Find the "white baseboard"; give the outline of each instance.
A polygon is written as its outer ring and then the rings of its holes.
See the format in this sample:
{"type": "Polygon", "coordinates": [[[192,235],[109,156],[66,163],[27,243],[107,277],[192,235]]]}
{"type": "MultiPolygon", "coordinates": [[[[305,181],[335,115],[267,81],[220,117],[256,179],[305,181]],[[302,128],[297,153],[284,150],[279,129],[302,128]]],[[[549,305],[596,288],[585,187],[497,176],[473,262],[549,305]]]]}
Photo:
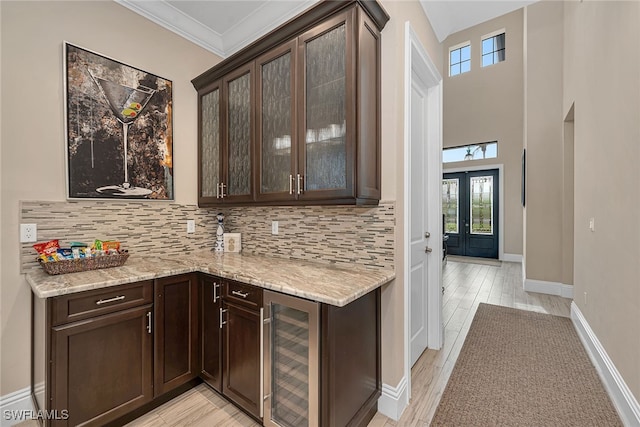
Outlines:
{"type": "Polygon", "coordinates": [[[530,279],[524,279],[524,290],[526,291],[546,294],[560,296],[564,298],[573,299],[573,286],[556,282],[549,282],[530,279]]]}
{"type": "Polygon", "coordinates": [[[23,417],[29,411],[33,411],[34,409],[31,398],[31,388],[28,387],[0,397],[0,427],[9,427],[20,422],[25,420],[25,418],[20,419],[18,415],[20,413],[23,417]]]}
{"type": "Polygon", "coordinates": [[[607,353],[576,304],[572,301],[571,308],[571,318],[580,338],[604,385],[622,421],[625,426],[640,426],[640,405],[626,384],[624,380],[607,353]]]}
{"type": "Polygon", "coordinates": [[[504,253],[502,261],[509,262],[521,263],[524,257],[520,254],[516,254],[504,253]]]}
{"type": "Polygon", "coordinates": [[[384,415],[396,421],[399,420],[404,410],[408,405],[408,389],[407,378],[403,376],[398,385],[395,387],[384,384],[382,386],[382,394],[378,401],[378,411],[384,415]]]}

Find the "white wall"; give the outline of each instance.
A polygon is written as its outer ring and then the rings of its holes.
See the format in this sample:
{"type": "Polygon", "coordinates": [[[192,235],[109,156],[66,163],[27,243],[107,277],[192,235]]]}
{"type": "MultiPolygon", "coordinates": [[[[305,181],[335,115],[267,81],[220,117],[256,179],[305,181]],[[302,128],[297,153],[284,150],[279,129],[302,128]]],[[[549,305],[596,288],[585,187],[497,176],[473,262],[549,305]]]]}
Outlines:
{"type": "Polygon", "coordinates": [[[173,81],[175,173],[175,191],[176,203],[196,204],[197,96],[189,80],[219,62],[219,58],[113,2],[4,2],[0,3],[1,19],[1,77],[2,87],[1,110],[1,172],[1,226],[0,339],[0,396],[25,388],[30,384],[30,288],[19,271],[18,216],[18,200],[65,200],[65,162],[63,80],[63,40],[89,49],[173,81]]]}
{"type": "Polygon", "coordinates": [[[443,168],[459,169],[471,166],[504,164],[504,198],[499,202],[504,204],[504,218],[500,218],[504,225],[504,252],[508,254],[523,254],[522,208],[520,203],[521,159],[523,144],[524,91],[523,70],[523,10],[521,9],[451,35],[443,42],[444,100],[443,147],[451,147],[498,140],[498,157],[493,159],[446,163],[443,168]],[[506,61],[486,67],[481,67],[481,37],[500,29],[506,29],[506,61]],[[471,41],[471,72],[449,77],[449,48],[467,41],[471,41]]]}
{"type": "MultiPolygon", "coordinates": [[[[1,347],[0,354],[0,396],[29,386],[29,332],[30,288],[18,271],[18,200],[44,200],[61,201],[65,199],[63,81],[62,42],[67,41],[148,71],[173,81],[174,110],[175,196],[177,204],[196,204],[197,154],[197,96],[189,80],[219,62],[219,58],[113,2],[0,2],[2,78],[0,180],[2,187],[0,198],[2,221],[0,304],[1,347]],[[37,100],[24,109],[25,100],[37,100]]],[[[402,153],[403,129],[404,23],[409,20],[437,66],[441,69],[442,49],[419,3],[382,0],[382,4],[392,17],[383,32],[382,99],[382,199],[396,201],[396,206],[402,206],[402,153]]],[[[395,386],[403,376],[402,334],[403,326],[403,281],[400,268],[398,279],[383,289],[383,382],[395,386]]],[[[402,223],[396,223],[396,265],[402,266],[402,223]]],[[[397,212],[397,218],[402,218],[402,212],[397,212]]]]}
{"type": "Polygon", "coordinates": [[[527,237],[525,254],[526,278],[545,282],[564,283],[563,270],[564,243],[568,246],[573,246],[573,241],[563,242],[563,200],[565,196],[563,182],[564,159],[563,152],[564,116],[562,111],[563,55],[563,2],[541,1],[527,7],[526,62],[526,83],[527,88],[525,145],[527,150],[526,189],[526,215],[525,232],[527,237]]]}
{"type": "Polygon", "coordinates": [[[402,268],[404,261],[404,242],[402,234],[404,213],[403,206],[403,176],[404,172],[403,157],[404,125],[404,64],[405,24],[408,20],[437,68],[442,71],[442,49],[422,8],[417,1],[382,0],[381,3],[391,17],[382,34],[382,200],[396,200],[396,249],[395,254],[396,280],[382,289],[382,383],[396,387],[404,375],[404,363],[405,359],[403,342],[404,312],[408,308],[404,306],[404,280],[402,268]]]}
{"type": "Polygon", "coordinates": [[[640,335],[637,327],[640,323],[640,190],[640,79],[640,2],[587,1],[564,3],[564,44],[563,115],[575,102],[574,119],[574,139],[575,143],[574,288],[575,302],[636,398],[640,401],[640,335]],[[591,232],[588,227],[590,217],[595,219],[595,231],[591,232]]]}

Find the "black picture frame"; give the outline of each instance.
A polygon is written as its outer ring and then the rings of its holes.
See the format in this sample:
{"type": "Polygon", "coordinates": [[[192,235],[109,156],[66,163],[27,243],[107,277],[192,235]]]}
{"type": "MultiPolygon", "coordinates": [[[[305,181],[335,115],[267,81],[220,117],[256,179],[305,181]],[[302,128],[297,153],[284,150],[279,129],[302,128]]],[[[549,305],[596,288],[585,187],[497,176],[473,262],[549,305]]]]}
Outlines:
{"type": "Polygon", "coordinates": [[[522,167],[521,188],[521,202],[523,209],[526,205],[526,149],[523,149],[522,158],[522,164],[521,169],[522,167]]]}
{"type": "Polygon", "coordinates": [[[67,199],[125,199],[174,200],[173,169],[173,120],[172,81],[83,48],[64,42],[64,54],[65,74],[64,78],[67,185],[67,199]]]}

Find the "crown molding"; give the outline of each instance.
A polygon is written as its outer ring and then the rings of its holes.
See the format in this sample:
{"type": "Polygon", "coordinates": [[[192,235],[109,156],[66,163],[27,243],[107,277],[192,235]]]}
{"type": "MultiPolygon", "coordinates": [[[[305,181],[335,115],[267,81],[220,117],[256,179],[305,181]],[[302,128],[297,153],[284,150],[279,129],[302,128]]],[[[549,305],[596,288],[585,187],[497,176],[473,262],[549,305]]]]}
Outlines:
{"type": "Polygon", "coordinates": [[[129,0],[113,0],[117,3],[188,40],[221,57],[226,58],[267,33],[279,25],[301,13],[320,0],[305,0],[293,2],[287,1],[275,1],[265,2],[265,6],[258,8],[228,30],[222,34],[204,25],[164,0],[151,1],[129,0]]]}
{"type": "Polygon", "coordinates": [[[268,2],[268,7],[264,7],[251,14],[227,31],[222,36],[225,53],[225,57],[229,56],[243,48],[280,25],[301,13],[309,8],[320,0],[304,0],[295,2],[283,1],[276,1],[268,2]]]}
{"type": "Polygon", "coordinates": [[[223,37],[218,33],[177,9],[165,1],[145,1],[123,0],[113,0],[117,3],[169,30],[213,53],[224,58],[228,55],[225,51],[223,37]]]}

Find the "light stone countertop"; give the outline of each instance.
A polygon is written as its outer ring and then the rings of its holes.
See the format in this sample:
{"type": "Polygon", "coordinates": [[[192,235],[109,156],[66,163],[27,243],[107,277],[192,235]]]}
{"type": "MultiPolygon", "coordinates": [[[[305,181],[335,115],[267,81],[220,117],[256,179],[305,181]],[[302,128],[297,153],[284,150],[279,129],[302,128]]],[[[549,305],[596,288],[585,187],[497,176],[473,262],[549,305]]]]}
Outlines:
{"type": "Polygon", "coordinates": [[[344,306],[395,278],[395,273],[391,270],[369,269],[359,266],[351,268],[338,267],[320,263],[257,255],[229,253],[215,254],[210,251],[202,251],[186,255],[174,256],[145,257],[132,254],[123,266],[61,275],[49,275],[40,267],[33,269],[26,273],[26,278],[36,296],[46,298],[100,288],[192,272],[201,272],[254,285],[259,287],[340,307],[344,306]]]}

